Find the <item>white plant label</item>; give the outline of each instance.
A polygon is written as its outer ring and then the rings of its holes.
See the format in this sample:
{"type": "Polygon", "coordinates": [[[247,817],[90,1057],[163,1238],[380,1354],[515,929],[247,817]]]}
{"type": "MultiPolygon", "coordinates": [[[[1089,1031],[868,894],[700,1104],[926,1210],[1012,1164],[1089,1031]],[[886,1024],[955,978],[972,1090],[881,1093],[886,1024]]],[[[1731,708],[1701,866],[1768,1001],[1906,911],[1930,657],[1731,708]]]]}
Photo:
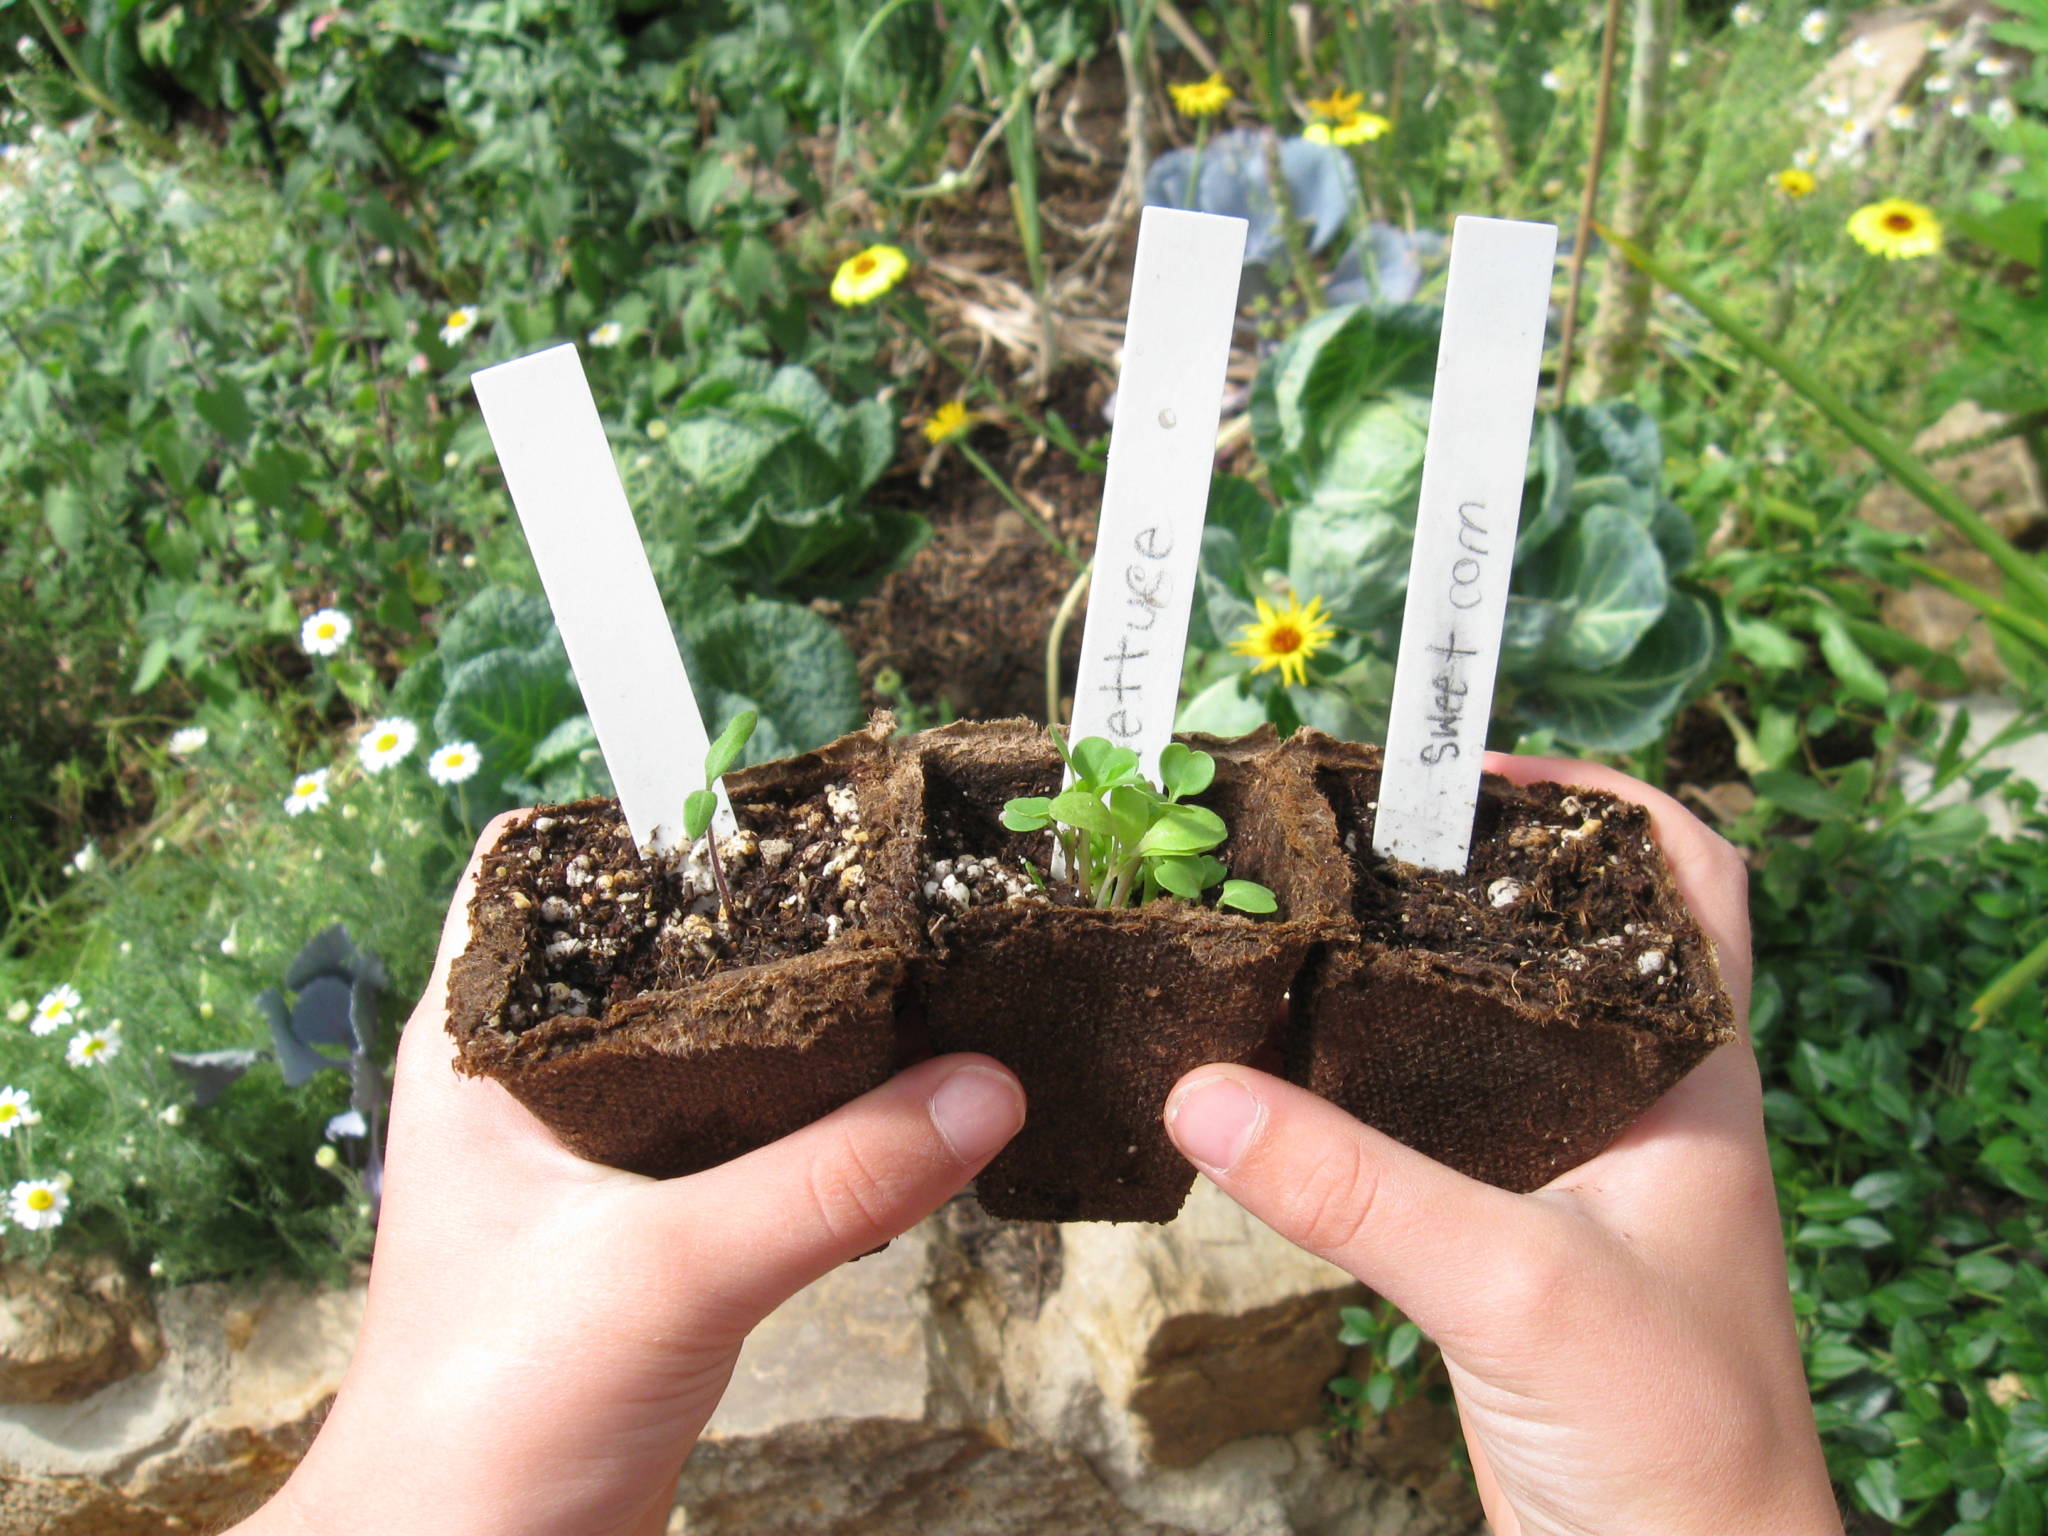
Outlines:
{"type": "Polygon", "coordinates": [[[1239,219],[1148,206],[1143,210],[1071,725],[1072,740],[1097,736],[1138,751],[1143,771],[1156,779],[1159,753],[1171,740],[1235,318],[1247,223],[1239,219]]]}
{"type": "Polygon", "coordinates": [[[1556,228],[1545,224],[1460,216],[1454,227],[1443,322],[1373,844],[1382,857],[1460,873],[1467,867],[1511,576],[1555,256],[1556,228]]]}
{"type": "MultiPolygon", "coordinates": [[[[681,843],[685,797],[699,783],[710,742],[627,501],[625,492],[576,348],[570,343],[480,371],[471,380],[617,794],[637,847],[668,853],[681,843]]],[[[721,786],[714,834],[731,830],[731,815],[721,786]]]]}

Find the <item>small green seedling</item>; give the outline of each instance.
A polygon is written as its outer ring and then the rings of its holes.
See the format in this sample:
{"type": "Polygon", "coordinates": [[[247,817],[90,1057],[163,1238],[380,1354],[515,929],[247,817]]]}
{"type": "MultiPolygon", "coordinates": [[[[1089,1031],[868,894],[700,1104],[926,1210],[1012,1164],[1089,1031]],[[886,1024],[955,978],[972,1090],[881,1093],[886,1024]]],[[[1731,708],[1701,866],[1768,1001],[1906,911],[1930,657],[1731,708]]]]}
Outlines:
{"type": "MultiPolygon", "coordinates": [[[[708,749],[705,761],[705,787],[691,792],[686,799],[684,809],[684,832],[687,845],[707,834],[717,809],[715,784],[728,771],[751,736],[757,724],[758,714],[753,710],[745,710],[735,717],[708,749]]],[[[717,837],[707,838],[709,862],[724,912],[730,914],[736,910],[723,871],[717,848],[717,837]]]]}
{"type": "Polygon", "coordinates": [[[1221,882],[1217,905],[1255,913],[1276,911],[1275,893],[1255,882],[1225,878],[1228,870],[1208,852],[1224,841],[1229,831],[1217,813],[1182,801],[1207,789],[1215,777],[1214,757],[1175,742],[1160,754],[1160,787],[1140,775],[1137,753],[1096,736],[1082,739],[1070,749],[1056,730],[1052,738],[1075,776],[1071,786],[1055,797],[1020,797],[1005,804],[1001,820],[1010,831],[1033,832],[1052,826],[1072,878],[1095,908],[1140,905],[1163,893],[1193,901],[1221,882]]]}

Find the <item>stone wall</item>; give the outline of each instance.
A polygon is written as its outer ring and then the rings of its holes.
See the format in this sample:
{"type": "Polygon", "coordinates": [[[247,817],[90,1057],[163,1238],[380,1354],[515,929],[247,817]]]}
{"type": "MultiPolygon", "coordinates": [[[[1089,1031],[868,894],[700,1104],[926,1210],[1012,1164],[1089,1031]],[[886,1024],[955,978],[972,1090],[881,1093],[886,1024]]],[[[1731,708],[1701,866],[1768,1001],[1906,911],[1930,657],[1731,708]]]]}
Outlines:
{"type": "MultiPolygon", "coordinates": [[[[1024,1536],[1463,1536],[1481,1529],[1475,1504],[1448,1460],[1454,1430],[1445,1410],[1417,1403],[1364,1436],[1333,1439],[1323,1429],[1323,1383],[1355,1363],[1337,1341],[1337,1309],[1362,1297],[1349,1278],[1279,1240],[1201,1183],[1180,1219],[1167,1227],[995,1223],[961,1200],[882,1252],[842,1268],[787,1304],[748,1341],[728,1393],[683,1476],[670,1536],[1024,1536]]],[[[160,1536],[221,1530],[270,1494],[302,1451],[343,1374],[361,1311],[361,1289],[317,1293],[276,1283],[249,1291],[198,1285],[159,1298],[162,1360],[75,1402],[0,1405],[0,1530],[11,1536],[160,1536]]]]}

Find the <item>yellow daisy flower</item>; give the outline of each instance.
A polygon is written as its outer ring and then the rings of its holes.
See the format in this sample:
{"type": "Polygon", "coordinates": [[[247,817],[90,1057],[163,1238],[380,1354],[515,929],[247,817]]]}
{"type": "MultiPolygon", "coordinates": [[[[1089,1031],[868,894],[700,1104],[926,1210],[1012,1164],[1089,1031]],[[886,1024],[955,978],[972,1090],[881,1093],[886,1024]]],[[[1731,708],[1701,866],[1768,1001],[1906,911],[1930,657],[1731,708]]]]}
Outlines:
{"type": "Polygon", "coordinates": [[[922,425],[922,432],[928,442],[936,446],[964,434],[979,418],[967,408],[964,400],[954,399],[940,406],[922,425]]]}
{"type": "Polygon", "coordinates": [[[1175,107],[1182,115],[1192,118],[1201,118],[1216,115],[1234,98],[1234,91],[1224,83],[1220,73],[1213,73],[1203,81],[1183,84],[1171,84],[1169,88],[1175,107]]]}
{"type": "Polygon", "coordinates": [[[1389,120],[1377,114],[1359,111],[1353,113],[1341,121],[1334,123],[1315,122],[1306,127],[1302,136],[1312,142],[1329,145],[1347,146],[1370,142],[1384,135],[1392,126],[1389,120]]]}
{"type": "Polygon", "coordinates": [[[1938,253],[1942,246],[1942,227],[1932,211],[1921,205],[1898,198],[1890,198],[1858,208],[1848,219],[1847,230],[1869,253],[1889,259],[1911,259],[1938,253]]]}
{"type": "Polygon", "coordinates": [[[1335,630],[1324,610],[1321,596],[1313,597],[1305,607],[1291,594],[1286,608],[1277,611],[1263,598],[1255,599],[1260,621],[1243,627],[1241,638],[1232,646],[1233,653],[1256,659],[1253,675],[1278,667],[1284,684],[1300,685],[1306,682],[1306,662],[1334,637],[1335,630]]]}
{"type": "Polygon", "coordinates": [[[1811,172],[1802,168],[1795,167],[1782,170],[1773,177],[1774,184],[1785,197],[1796,200],[1810,195],[1816,188],[1816,179],[1811,172]]]}
{"type": "Polygon", "coordinates": [[[1330,96],[1318,99],[1312,98],[1307,101],[1307,106],[1313,117],[1332,122],[1341,122],[1358,113],[1363,106],[1364,93],[1339,89],[1333,91],[1330,96]]]}
{"type": "Polygon", "coordinates": [[[908,270],[909,260],[903,251],[891,245],[879,244],[868,247],[840,264],[830,288],[832,300],[844,307],[858,307],[878,299],[894,288],[908,270]]]}

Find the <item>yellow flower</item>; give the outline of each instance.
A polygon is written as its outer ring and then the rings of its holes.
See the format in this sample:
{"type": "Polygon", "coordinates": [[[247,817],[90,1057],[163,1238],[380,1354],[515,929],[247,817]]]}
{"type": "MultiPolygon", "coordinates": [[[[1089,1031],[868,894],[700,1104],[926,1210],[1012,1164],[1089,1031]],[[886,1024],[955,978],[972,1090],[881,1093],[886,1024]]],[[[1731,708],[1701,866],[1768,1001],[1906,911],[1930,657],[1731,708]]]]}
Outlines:
{"type": "Polygon", "coordinates": [[[831,296],[836,303],[849,308],[868,304],[893,289],[908,270],[909,262],[903,250],[890,245],[879,244],[868,247],[840,264],[831,284],[831,296]]]}
{"type": "Polygon", "coordinates": [[[1364,102],[1364,93],[1339,89],[1326,98],[1308,100],[1307,105],[1313,117],[1333,122],[1342,122],[1360,111],[1364,102]]]}
{"type": "Polygon", "coordinates": [[[964,434],[979,418],[967,409],[964,400],[954,399],[940,406],[922,425],[922,432],[928,442],[936,446],[964,434]]]}
{"type": "Polygon", "coordinates": [[[1253,675],[1278,667],[1284,683],[1298,685],[1306,682],[1306,661],[1333,639],[1335,631],[1323,609],[1321,596],[1313,598],[1305,607],[1291,594],[1286,609],[1276,611],[1263,597],[1256,600],[1259,622],[1243,626],[1242,637],[1231,647],[1234,653],[1256,659],[1253,675]]]}
{"type": "Polygon", "coordinates": [[[1185,116],[1195,118],[1212,116],[1220,112],[1234,97],[1234,91],[1223,82],[1220,73],[1212,73],[1207,79],[1198,82],[1183,84],[1170,84],[1169,89],[1176,109],[1185,116]]]}
{"type": "Polygon", "coordinates": [[[1353,113],[1335,124],[1316,122],[1304,129],[1303,137],[1311,142],[1328,145],[1349,146],[1373,141],[1387,133],[1392,126],[1389,120],[1377,114],[1359,111],[1353,113]]]}
{"type": "Polygon", "coordinates": [[[1858,208],[1848,221],[1847,230],[1869,253],[1891,259],[1910,259],[1938,253],[1942,245],[1942,227],[1932,211],[1921,205],[1898,198],[1890,198],[1858,208]]]}
{"type": "Polygon", "coordinates": [[[1802,168],[1794,167],[1777,172],[1773,179],[1778,190],[1787,198],[1796,200],[1810,195],[1816,188],[1816,179],[1811,172],[1802,168]]]}

